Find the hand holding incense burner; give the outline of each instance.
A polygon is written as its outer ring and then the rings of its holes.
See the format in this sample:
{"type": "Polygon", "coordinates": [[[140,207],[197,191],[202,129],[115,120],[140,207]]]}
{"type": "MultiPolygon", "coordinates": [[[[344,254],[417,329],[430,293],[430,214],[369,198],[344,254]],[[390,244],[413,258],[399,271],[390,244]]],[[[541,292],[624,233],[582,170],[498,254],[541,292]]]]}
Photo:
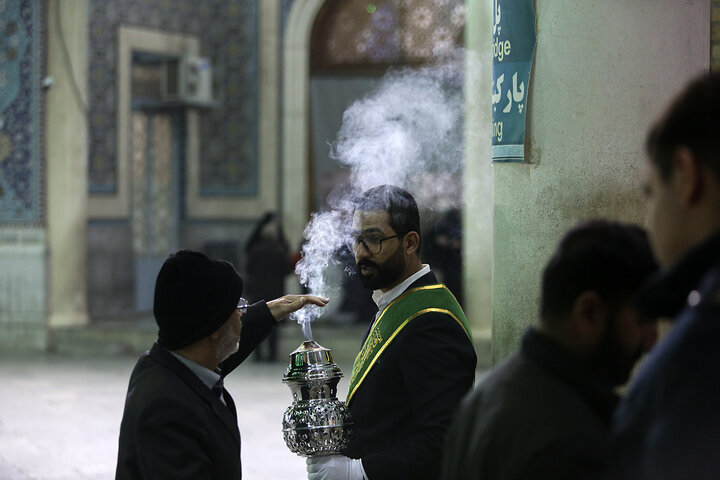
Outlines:
{"type": "Polygon", "coordinates": [[[348,409],[345,404],[337,399],[337,384],[343,375],[339,367],[334,363],[331,351],[310,340],[305,342],[290,354],[290,362],[282,381],[287,384],[293,394],[293,402],[283,414],[283,428],[284,440],[291,451],[301,456],[314,456],[335,454],[347,446],[352,426],[348,409]]]}

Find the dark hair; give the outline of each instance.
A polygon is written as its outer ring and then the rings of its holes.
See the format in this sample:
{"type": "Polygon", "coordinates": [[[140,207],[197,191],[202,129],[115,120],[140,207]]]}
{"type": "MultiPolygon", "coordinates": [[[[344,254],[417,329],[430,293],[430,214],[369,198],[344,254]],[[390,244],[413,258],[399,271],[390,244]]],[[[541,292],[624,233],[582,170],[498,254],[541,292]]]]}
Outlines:
{"type": "Polygon", "coordinates": [[[277,240],[284,249],[289,249],[289,247],[278,215],[274,212],[268,210],[256,224],[245,245],[245,252],[248,253],[252,250],[254,246],[263,240],[262,236],[264,227],[269,223],[274,221],[277,222],[277,240]]]}
{"type": "Polygon", "coordinates": [[[673,169],[672,158],[678,147],[687,147],[697,159],[707,164],[719,180],[720,178],[720,73],[704,73],[691,82],[674,100],[663,115],[649,131],[646,141],[646,152],[657,167],[664,181],[671,177],[673,169]]]}
{"type": "Polygon", "coordinates": [[[413,231],[418,233],[421,237],[420,226],[420,221],[418,207],[414,197],[407,191],[396,186],[390,185],[382,185],[369,189],[356,198],[354,205],[356,211],[386,211],[389,215],[389,224],[397,234],[404,234],[413,231]]]}
{"type": "Polygon", "coordinates": [[[542,280],[541,320],[548,325],[565,316],[571,309],[578,296],[584,291],[595,291],[605,301],[616,308],[630,301],[633,294],[658,268],[649,245],[647,235],[641,227],[606,220],[595,220],[580,224],[566,233],[544,270],[542,280]]]}

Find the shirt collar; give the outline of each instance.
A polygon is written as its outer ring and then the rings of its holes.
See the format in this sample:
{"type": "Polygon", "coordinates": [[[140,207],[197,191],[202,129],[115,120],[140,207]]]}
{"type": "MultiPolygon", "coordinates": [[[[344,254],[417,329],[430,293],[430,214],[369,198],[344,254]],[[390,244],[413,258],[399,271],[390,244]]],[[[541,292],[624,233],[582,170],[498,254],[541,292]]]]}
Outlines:
{"type": "Polygon", "coordinates": [[[421,269],[417,272],[410,276],[402,282],[388,291],[384,293],[380,290],[375,290],[372,295],[373,300],[378,306],[378,314],[380,314],[388,304],[398,297],[413,283],[418,279],[430,272],[430,266],[426,264],[423,264],[421,269]]]}
{"type": "Polygon", "coordinates": [[[220,373],[211,370],[187,358],[172,351],[168,350],[172,355],[187,367],[211,390],[221,379],[220,373]]]}

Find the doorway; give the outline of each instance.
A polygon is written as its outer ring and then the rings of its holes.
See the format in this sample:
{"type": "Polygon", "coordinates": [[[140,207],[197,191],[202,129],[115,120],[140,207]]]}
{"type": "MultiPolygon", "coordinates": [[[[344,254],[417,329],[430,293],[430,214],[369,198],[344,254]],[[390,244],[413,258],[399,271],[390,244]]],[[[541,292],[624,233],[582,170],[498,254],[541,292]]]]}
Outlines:
{"type": "Polygon", "coordinates": [[[166,98],[164,92],[165,74],[170,57],[135,50],[132,56],[131,138],[130,175],[131,207],[130,223],[135,272],[134,279],[134,307],[137,312],[146,312],[152,310],[154,282],[161,265],[169,254],[177,249],[178,243],[182,192],[180,181],[182,177],[180,173],[185,157],[185,108],[166,98]]]}
{"type": "Polygon", "coordinates": [[[180,206],[179,170],[182,163],[184,138],[184,114],[180,109],[164,110],[142,108],[132,112],[131,218],[132,240],[135,268],[135,309],[139,312],[152,310],[154,281],[161,266],[169,253],[177,249],[180,206]]]}

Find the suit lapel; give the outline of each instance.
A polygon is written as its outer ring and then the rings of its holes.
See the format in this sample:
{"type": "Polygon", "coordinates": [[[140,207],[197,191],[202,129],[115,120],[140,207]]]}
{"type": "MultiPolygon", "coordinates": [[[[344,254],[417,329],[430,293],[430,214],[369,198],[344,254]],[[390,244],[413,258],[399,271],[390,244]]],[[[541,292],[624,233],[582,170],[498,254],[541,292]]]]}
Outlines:
{"type": "Polygon", "coordinates": [[[235,423],[237,423],[237,416],[236,409],[234,401],[229,393],[226,389],[223,389],[223,397],[227,405],[226,408],[227,409],[231,412],[234,418],[235,423]]]}
{"type": "Polygon", "coordinates": [[[197,396],[199,396],[211,409],[240,445],[240,438],[237,423],[236,412],[234,403],[229,393],[224,389],[224,396],[227,406],[191,371],[162,347],[155,343],[149,353],[151,358],[172,372],[189,386],[197,396]]]}

